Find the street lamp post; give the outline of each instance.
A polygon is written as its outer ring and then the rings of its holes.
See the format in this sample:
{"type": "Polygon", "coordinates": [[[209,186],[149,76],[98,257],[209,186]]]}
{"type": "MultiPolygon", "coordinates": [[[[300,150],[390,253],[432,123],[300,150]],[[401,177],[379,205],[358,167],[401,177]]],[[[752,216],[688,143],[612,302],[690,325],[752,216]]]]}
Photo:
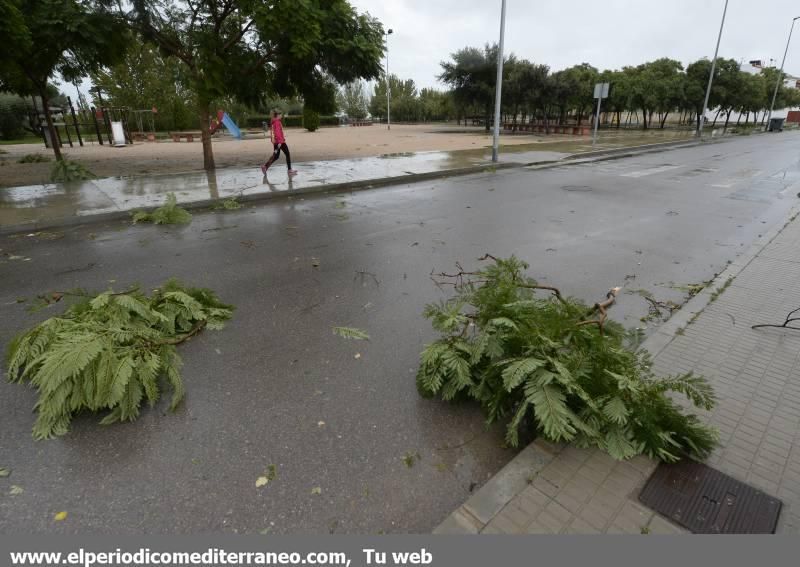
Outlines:
{"type": "Polygon", "coordinates": [[[783,70],[793,30],[793,27],[796,20],[800,19],[800,16],[793,18],[790,31],[780,69],[776,83],[767,120],[765,129],[769,129],[770,120],[773,112],[779,86],[783,78],[783,70]]]}
{"type": "Polygon", "coordinates": [[[501,13],[500,34],[497,64],[497,75],[495,99],[494,131],[492,153],[492,162],[498,162],[499,137],[501,102],[501,97],[503,70],[504,34],[506,7],[506,1],[502,0],[501,13]]]}
{"type": "Polygon", "coordinates": [[[702,115],[699,119],[697,134],[698,137],[702,136],[702,132],[705,120],[705,112],[708,105],[713,79],[718,52],[726,15],[728,4],[728,0],[726,0],[717,41],[710,72],[709,80],[707,86],[704,103],[702,109],[702,115]]]}
{"type": "Polygon", "coordinates": [[[393,33],[393,29],[388,29],[386,33],[386,79],[387,107],[387,130],[390,130],[390,92],[389,69],[389,49],[388,36],[393,33]]]}

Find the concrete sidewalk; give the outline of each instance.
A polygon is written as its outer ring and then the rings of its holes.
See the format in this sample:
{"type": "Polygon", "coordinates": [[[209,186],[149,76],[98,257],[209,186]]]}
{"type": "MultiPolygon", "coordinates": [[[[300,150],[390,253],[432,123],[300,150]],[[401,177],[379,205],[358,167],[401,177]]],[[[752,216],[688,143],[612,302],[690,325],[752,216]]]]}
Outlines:
{"type": "MultiPolygon", "coordinates": [[[[658,376],[692,371],[707,377],[715,389],[719,401],[714,411],[703,416],[720,431],[720,446],[708,460],[708,465],[781,499],[784,505],[779,519],[778,533],[800,533],[800,330],[750,329],[753,324],[783,322],[787,314],[800,306],[800,223],[795,212],[785,226],[763,237],[644,345],[654,356],[654,368],[658,376]]],[[[598,450],[583,450],[535,441],[434,530],[439,533],[686,533],[638,502],[637,495],[658,463],[642,456],[627,462],[617,462],[598,450]]]]}
{"type": "MultiPolygon", "coordinates": [[[[17,227],[21,230],[61,225],[90,217],[108,217],[136,209],[157,207],[164,203],[168,193],[174,192],[179,203],[184,205],[205,206],[217,200],[234,197],[246,200],[262,198],[289,193],[305,193],[337,188],[344,185],[401,183],[455,173],[472,172],[492,166],[490,153],[485,150],[476,151],[468,150],[456,152],[425,152],[406,154],[389,154],[377,157],[309,162],[293,164],[300,174],[290,179],[283,159],[275,164],[264,178],[257,163],[253,167],[220,169],[215,172],[196,172],[128,178],[105,178],[89,181],[26,186],[0,189],[0,228],[17,227]]],[[[517,151],[505,152],[500,168],[558,160],[570,154],[550,151],[517,151]]]]}
{"type": "Polygon", "coordinates": [[[245,201],[264,200],[288,194],[303,194],[340,190],[346,190],[415,182],[447,176],[474,173],[489,169],[528,166],[546,166],[567,159],[578,161],[608,159],[610,155],[625,155],[629,152],[661,151],[670,147],[700,143],[690,138],[643,143],[641,137],[623,138],[611,136],[593,148],[589,142],[565,142],[547,151],[532,144],[502,147],[500,163],[492,164],[490,148],[468,150],[386,154],[376,157],[305,162],[294,164],[299,174],[291,179],[282,160],[273,166],[265,178],[258,167],[220,169],[213,172],[192,172],[124,178],[116,177],[77,182],[33,185],[0,189],[0,233],[19,232],[79,224],[92,220],[109,220],[126,216],[130,211],[155,208],[163,204],[169,193],[175,193],[178,203],[188,208],[212,207],[219,199],[235,198],[245,201]]]}

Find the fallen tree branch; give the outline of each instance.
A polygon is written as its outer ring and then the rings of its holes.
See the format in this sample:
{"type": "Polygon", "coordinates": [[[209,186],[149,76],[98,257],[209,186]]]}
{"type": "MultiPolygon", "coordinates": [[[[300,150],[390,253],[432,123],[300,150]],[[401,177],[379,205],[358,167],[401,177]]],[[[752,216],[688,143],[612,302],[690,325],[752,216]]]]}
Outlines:
{"type": "Polygon", "coordinates": [[[800,308],[790,311],[787,315],[785,321],[781,324],[759,324],[751,326],[752,329],[761,328],[779,328],[795,330],[800,330],[800,327],[791,326],[791,323],[798,321],[800,321],[800,316],[796,317],[793,317],[794,314],[800,312],[800,308]]]}
{"type": "Polygon", "coordinates": [[[601,335],[603,334],[605,322],[607,318],[607,313],[606,309],[615,303],[616,297],[621,288],[619,287],[614,287],[609,290],[604,301],[599,302],[594,305],[592,310],[589,314],[599,313],[599,316],[595,319],[585,320],[577,323],[577,326],[593,325],[597,325],[601,335]]]}

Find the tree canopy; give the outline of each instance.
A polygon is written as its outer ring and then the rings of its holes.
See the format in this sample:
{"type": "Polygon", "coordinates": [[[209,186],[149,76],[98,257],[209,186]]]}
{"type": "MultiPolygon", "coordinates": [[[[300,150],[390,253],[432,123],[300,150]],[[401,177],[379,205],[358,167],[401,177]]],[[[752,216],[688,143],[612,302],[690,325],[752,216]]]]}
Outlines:
{"type": "Polygon", "coordinates": [[[144,38],[158,46],[164,54],[174,56],[185,65],[188,89],[194,93],[202,134],[205,169],[215,168],[209,130],[212,101],[231,95],[243,102],[255,104],[267,95],[285,97],[302,96],[306,104],[319,111],[330,112],[335,108],[336,89],[334,81],[344,84],[360,78],[375,79],[381,72],[380,61],[384,50],[382,25],[371,16],[359,14],[346,0],[277,0],[267,3],[256,0],[133,0],[130,4],[118,4],[120,13],[144,38]]]}
{"type": "MultiPolygon", "coordinates": [[[[57,76],[69,81],[78,80],[106,64],[111,64],[122,58],[128,38],[123,22],[98,2],[86,0],[0,0],[0,30],[5,41],[4,52],[0,66],[0,84],[4,90],[13,92],[21,96],[36,95],[40,97],[51,140],[57,140],[50,111],[49,82],[57,76]]],[[[55,158],[61,161],[62,157],[57,143],[52,143],[55,158]]]]}

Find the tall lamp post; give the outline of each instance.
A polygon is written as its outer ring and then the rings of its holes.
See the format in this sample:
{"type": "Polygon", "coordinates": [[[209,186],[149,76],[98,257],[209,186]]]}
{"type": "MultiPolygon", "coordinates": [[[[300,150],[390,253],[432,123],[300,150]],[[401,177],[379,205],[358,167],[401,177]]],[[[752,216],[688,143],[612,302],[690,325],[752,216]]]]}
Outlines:
{"type": "Polygon", "coordinates": [[[728,4],[728,0],[726,0],[717,41],[710,72],[709,80],[707,86],[704,103],[702,109],[702,116],[700,117],[697,132],[697,137],[702,136],[702,132],[705,120],[705,112],[708,105],[713,79],[718,52],[726,15],[728,4]]]}
{"type": "Polygon", "coordinates": [[[499,138],[502,80],[503,74],[504,33],[506,10],[506,1],[502,0],[501,13],[500,34],[497,64],[497,74],[495,100],[494,131],[492,153],[492,162],[498,162],[499,138]]]}
{"type": "Polygon", "coordinates": [[[389,44],[388,40],[390,35],[393,33],[393,29],[389,28],[386,33],[386,76],[385,78],[386,82],[387,104],[387,130],[390,130],[390,98],[391,94],[390,92],[389,69],[389,44]]]}
{"type": "Polygon", "coordinates": [[[793,18],[790,31],[780,69],[776,83],[766,124],[766,128],[768,131],[771,117],[773,112],[779,86],[783,78],[783,70],[793,30],[793,27],[796,20],[800,19],[800,16],[793,18]]]}

